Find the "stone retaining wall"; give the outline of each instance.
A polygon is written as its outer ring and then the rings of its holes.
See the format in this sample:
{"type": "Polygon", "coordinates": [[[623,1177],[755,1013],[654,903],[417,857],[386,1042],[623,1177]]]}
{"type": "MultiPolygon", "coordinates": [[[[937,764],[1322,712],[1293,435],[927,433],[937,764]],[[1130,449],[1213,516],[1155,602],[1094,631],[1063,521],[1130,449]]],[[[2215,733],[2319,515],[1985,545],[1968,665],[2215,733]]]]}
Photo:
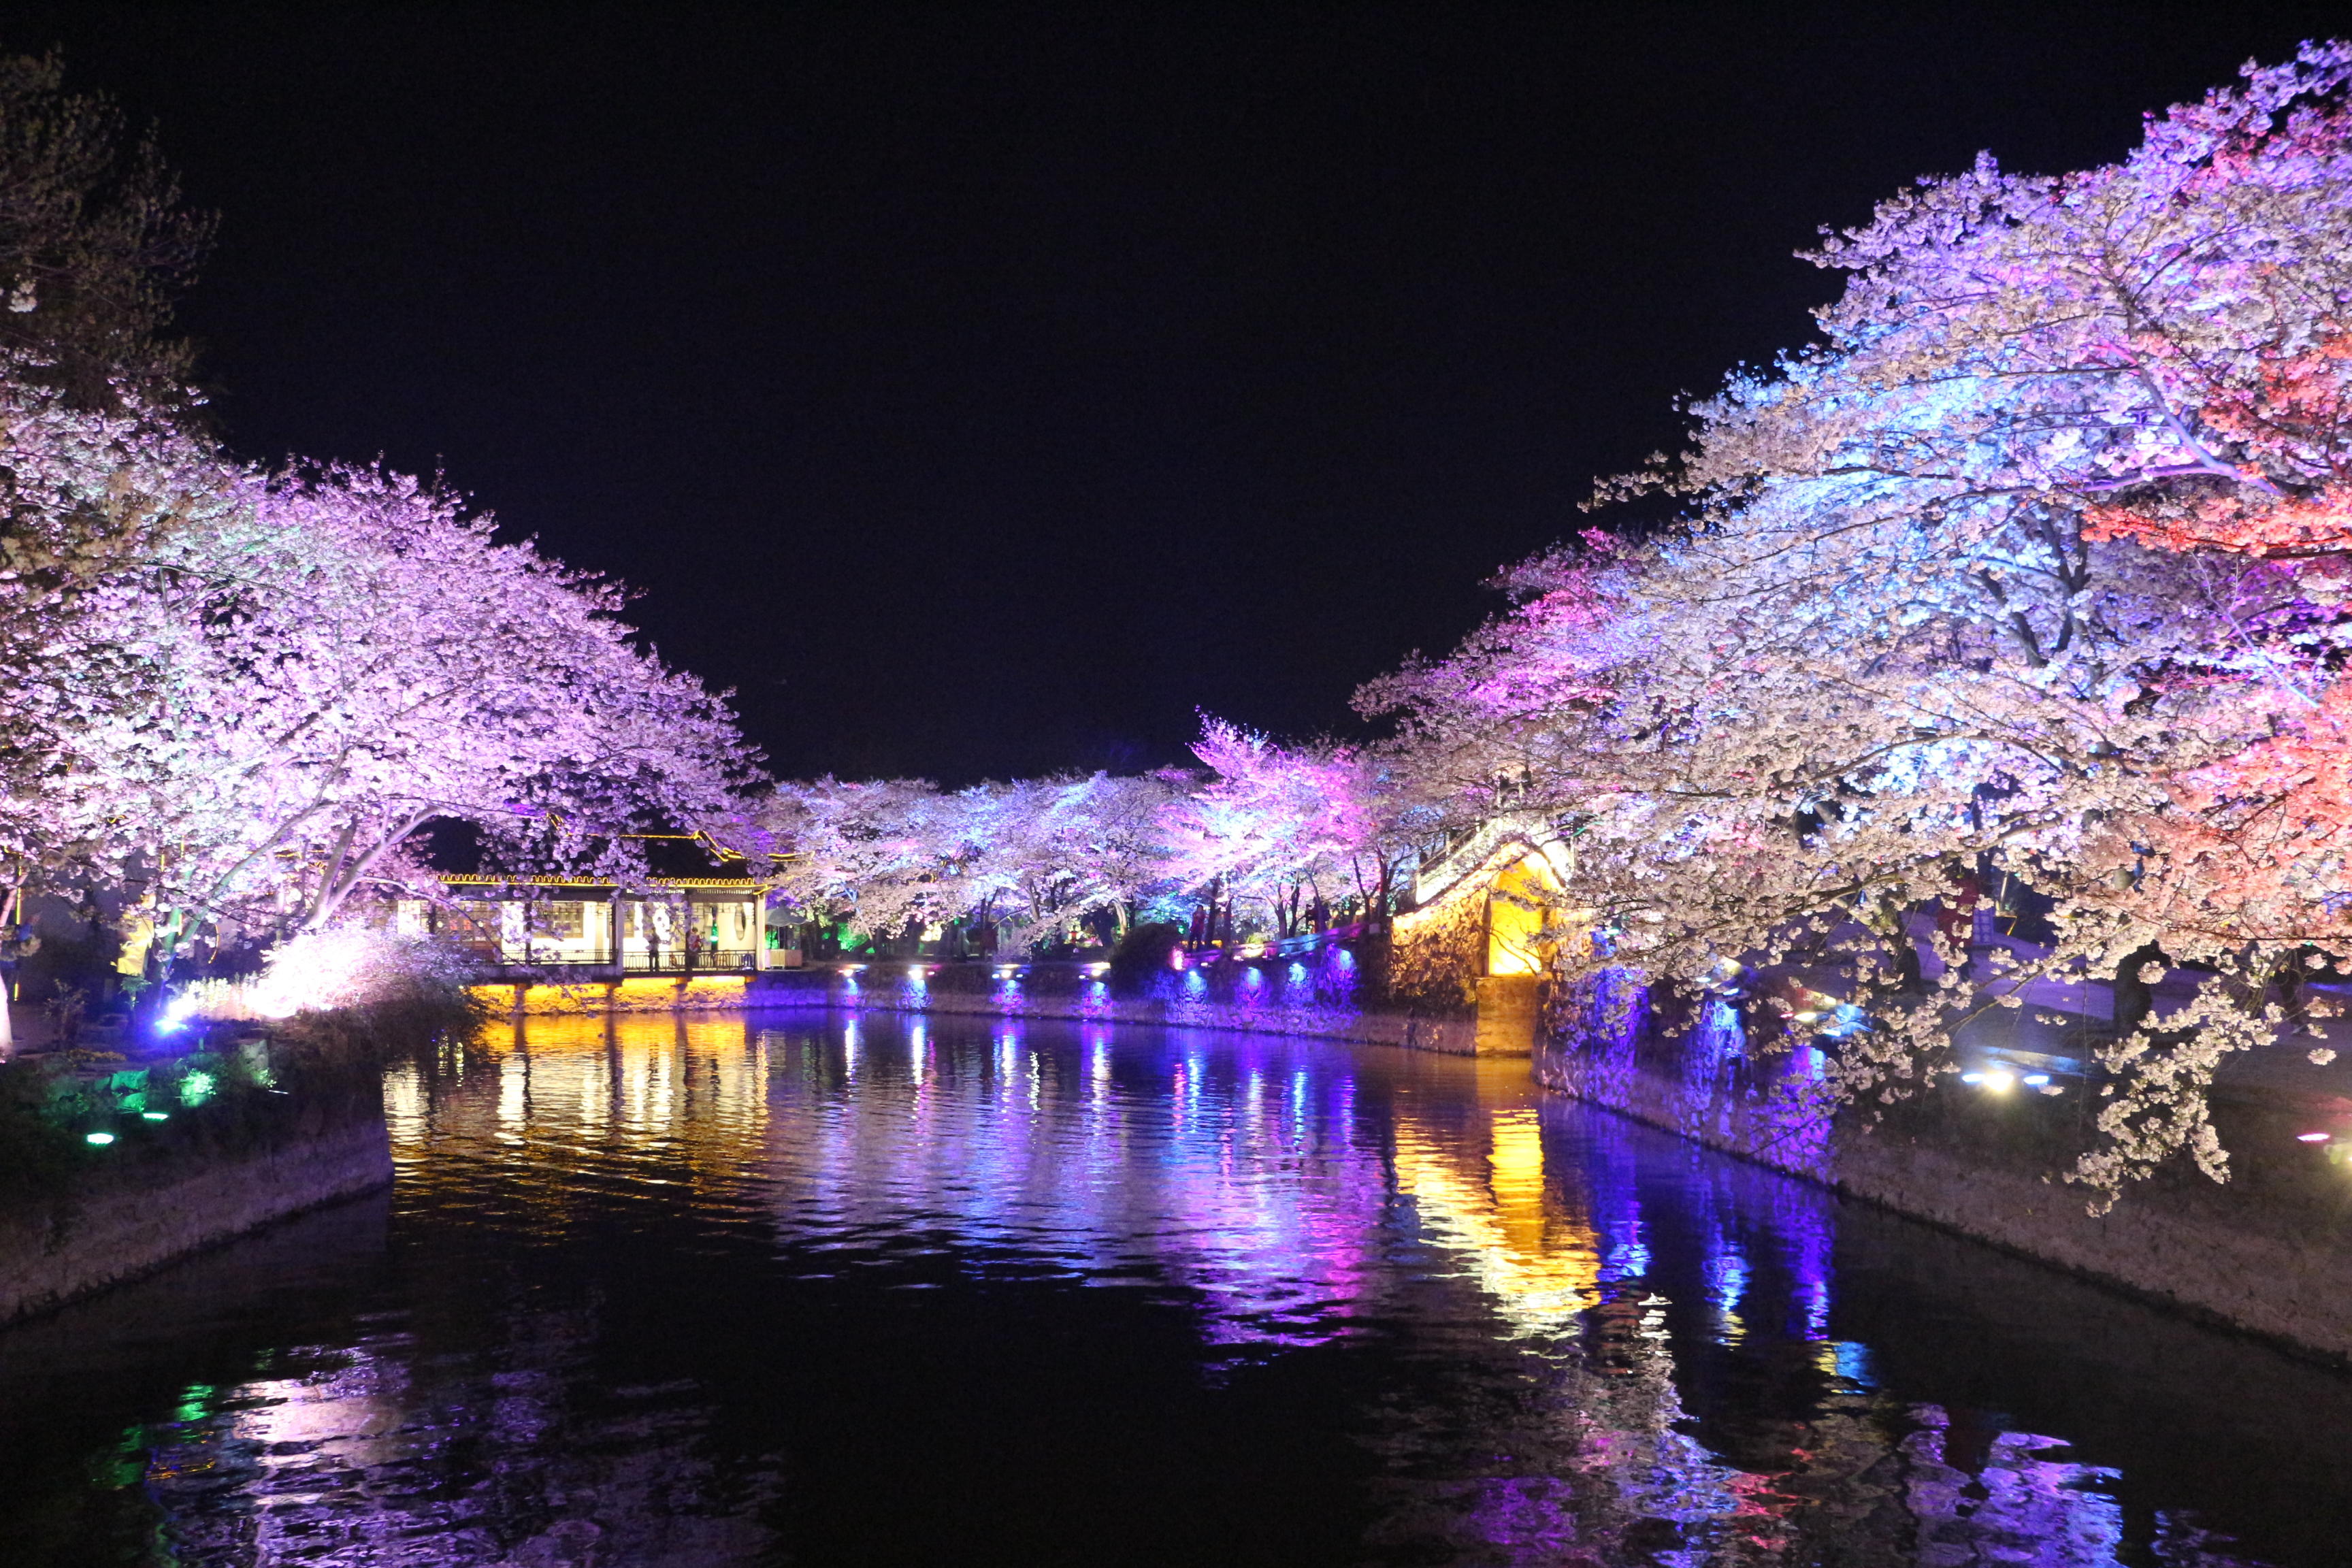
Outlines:
{"type": "Polygon", "coordinates": [[[386,1186],[394,1174],[386,1125],[377,1117],[348,1123],[240,1158],[193,1168],[182,1164],[146,1181],[131,1178],[93,1186],[58,1206],[0,1214],[0,1325],[48,1310],[290,1215],[386,1186]]]}
{"type": "Polygon", "coordinates": [[[2333,1095],[2239,1087],[2216,1091],[2214,1122],[2231,1155],[2231,1180],[2217,1184],[2180,1163],[2130,1189],[2106,1215],[2089,1215],[2086,1190],[2063,1179],[2095,1113],[2095,1089],[2078,1079],[2052,1095],[1980,1092],[1953,1082],[1885,1112],[1877,1124],[1853,1108],[1829,1114],[1772,1091],[1807,1070],[1801,1054],[1755,1063],[1708,1058],[1706,1041],[1598,1038],[1571,1026],[1539,1039],[1534,1067],[1541,1083],[1706,1145],[1829,1185],[1842,1193],[2334,1363],[2352,1363],[2352,1105],[2333,1095]],[[2297,1141],[2314,1128],[2332,1133],[2326,1143],[2297,1141]]]}

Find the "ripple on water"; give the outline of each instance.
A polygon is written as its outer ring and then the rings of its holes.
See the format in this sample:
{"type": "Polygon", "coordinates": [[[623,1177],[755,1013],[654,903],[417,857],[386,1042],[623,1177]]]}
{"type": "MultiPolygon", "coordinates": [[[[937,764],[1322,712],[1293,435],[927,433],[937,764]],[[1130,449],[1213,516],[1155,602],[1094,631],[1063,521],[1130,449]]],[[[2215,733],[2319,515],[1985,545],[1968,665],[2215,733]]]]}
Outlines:
{"type": "Polygon", "coordinates": [[[392,1203],[320,1215],[0,1342],[0,1510],[26,1563],[667,1564],[790,1562],[2164,1564],[2335,1562],[2352,1490],[2329,1458],[2352,1427],[2344,1382],[1531,1090],[1521,1068],[1305,1042],[1158,1030],[791,1016],[532,1022],[387,1082],[399,1180],[392,1203]]]}

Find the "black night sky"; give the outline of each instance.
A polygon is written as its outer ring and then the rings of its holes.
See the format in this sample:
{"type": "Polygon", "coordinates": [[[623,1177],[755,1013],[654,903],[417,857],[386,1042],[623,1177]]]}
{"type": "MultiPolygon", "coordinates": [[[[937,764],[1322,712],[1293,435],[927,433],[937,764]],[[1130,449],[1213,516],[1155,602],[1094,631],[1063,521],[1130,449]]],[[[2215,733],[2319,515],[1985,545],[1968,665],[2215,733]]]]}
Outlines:
{"type": "Polygon", "coordinates": [[[1278,732],[1349,731],[1349,690],[1416,647],[1443,648],[1492,607],[1490,573],[1574,529],[1590,481],[1675,439],[1673,395],[1800,341],[1834,281],[1790,253],[1920,173],[1951,171],[1989,147],[2010,167],[2043,171],[2114,159],[2135,140],[2139,115],[2345,25],[2337,7],[1932,7],[1804,13],[1771,8],[1074,9],[358,6],[148,8],[89,5],[0,8],[0,44],[66,49],[72,79],[155,121],[195,201],[224,214],[221,246],[184,311],[234,447],[439,468],[514,531],[643,590],[634,614],[667,657],[738,692],[746,724],[780,772],[975,776],[1181,761],[1198,706],[1278,732]]]}

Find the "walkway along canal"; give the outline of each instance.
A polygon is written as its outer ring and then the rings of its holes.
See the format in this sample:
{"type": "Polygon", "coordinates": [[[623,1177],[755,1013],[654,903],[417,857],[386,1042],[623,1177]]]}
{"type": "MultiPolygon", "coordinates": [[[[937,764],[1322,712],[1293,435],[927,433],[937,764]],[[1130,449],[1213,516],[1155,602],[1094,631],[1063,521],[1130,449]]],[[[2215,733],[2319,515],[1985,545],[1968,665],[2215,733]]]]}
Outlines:
{"type": "Polygon", "coordinates": [[[2336,1563],[2352,1526],[2352,1381],[1536,1088],[1526,1064],[1265,1036],[1032,1020],[813,1012],[527,1019],[387,1082],[397,1181],[387,1196],[322,1212],[0,1337],[0,1509],[10,1563],[2336,1563]]]}

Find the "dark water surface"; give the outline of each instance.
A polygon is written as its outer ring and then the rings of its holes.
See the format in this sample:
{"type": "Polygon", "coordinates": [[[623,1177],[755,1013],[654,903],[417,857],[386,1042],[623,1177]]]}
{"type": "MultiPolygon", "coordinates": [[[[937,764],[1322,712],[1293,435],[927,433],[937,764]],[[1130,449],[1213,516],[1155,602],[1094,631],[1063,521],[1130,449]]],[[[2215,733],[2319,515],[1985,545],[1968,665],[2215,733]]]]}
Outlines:
{"type": "Polygon", "coordinates": [[[2352,1383],[1533,1090],[1523,1068],[1275,1038],[1058,1025],[789,1015],[692,1020],[542,1021],[389,1084],[400,1181],[389,1198],[317,1215],[0,1340],[0,1562],[11,1564],[552,1564],[2330,1563],[2352,1561],[2352,1383]]]}

